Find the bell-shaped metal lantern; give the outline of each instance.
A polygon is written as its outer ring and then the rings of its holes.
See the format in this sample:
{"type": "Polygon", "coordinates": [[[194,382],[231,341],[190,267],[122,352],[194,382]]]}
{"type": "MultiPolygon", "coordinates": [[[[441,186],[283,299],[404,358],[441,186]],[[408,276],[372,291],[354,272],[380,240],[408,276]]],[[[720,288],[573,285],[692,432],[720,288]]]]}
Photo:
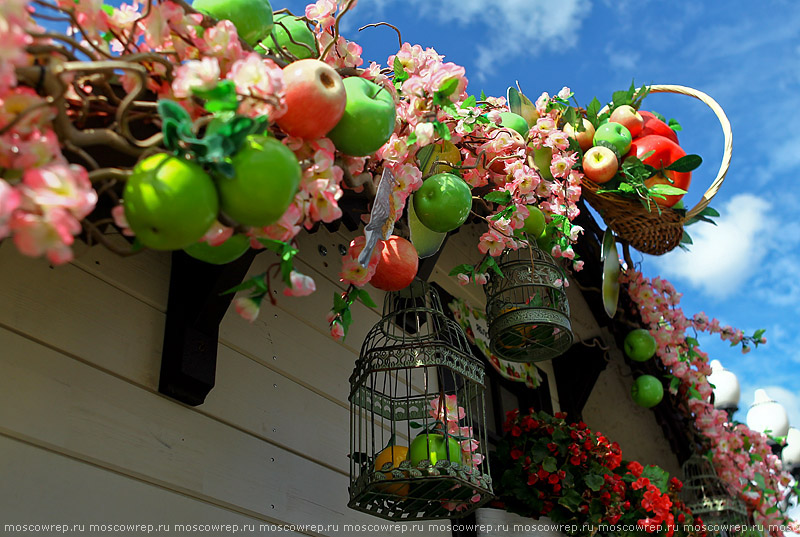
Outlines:
{"type": "Polygon", "coordinates": [[[568,300],[565,288],[566,276],[563,270],[550,255],[540,249],[532,240],[530,247],[505,251],[498,263],[502,278],[492,272],[484,289],[487,299],[486,308],[491,350],[498,358],[518,362],[535,362],[551,359],[565,352],[573,342],[568,300]]]}
{"type": "Polygon", "coordinates": [[[743,502],[735,496],[728,486],[717,474],[712,463],[707,458],[694,453],[683,465],[684,480],[681,495],[684,502],[694,515],[699,517],[708,528],[709,536],[721,534],[719,530],[714,529],[724,525],[727,537],[737,537],[745,534],[748,527],[748,517],[746,508],[743,502]],[[734,531],[738,525],[741,531],[734,531]]]}
{"type": "Polygon", "coordinates": [[[493,498],[487,451],[483,364],[471,354],[466,336],[458,324],[445,316],[437,292],[425,282],[415,281],[408,289],[386,294],[382,319],[368,333],[350,381],[351,438],[350,455],[350,507],[386,519],[398,521],[455,518],[466,515],[493,498]]]}

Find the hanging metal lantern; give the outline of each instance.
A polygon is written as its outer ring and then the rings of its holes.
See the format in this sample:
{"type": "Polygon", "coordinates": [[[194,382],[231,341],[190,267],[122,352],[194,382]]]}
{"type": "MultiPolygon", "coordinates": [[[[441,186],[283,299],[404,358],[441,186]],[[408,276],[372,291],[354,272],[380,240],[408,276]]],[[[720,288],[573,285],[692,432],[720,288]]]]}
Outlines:
{"type": "Polygon", "coordinates": [[[350,381],[351,437],[349,507],[394,521],[454,518],[466,515],[493,498],[487,453],[483,364],[471,354],[466,336],[457,323],[444,315],[438,294],[425,282],[415,281],[408,289],[386,294],[382,318],[367,335],[350,381]]]}
{"type": "Polygon", "coordinates": [[[568,300],[565,288],[566,274],[550,255],[543,251],[532,241],[530,247],[516,250],[507,250],[500,259],[498,265],[503,275],[490,274],[488,283],[484,287],[487,300],[487,321],[489,325],[490,348],[493,354],[503,359],[518,362],[534,362],[548,360],[565,352],[573,342],[568,300]]]}
{"type": "Polygon", "coordinates": [[[725,527],[724,533],[728,537],[737,537],[745,534],[749,524],[747,510],[743,502],[735,496],[724,481],[718,477],[712,463],[706,458],[695,453],[683,465],[684,480],[681,495],[684,502],[694,515],[700,518],[707,527],[709,535],[717,535],[721,533],[720,527],[725,527]],[[736,526],[740,526],[740,531],[736,531],[736,526]]]}

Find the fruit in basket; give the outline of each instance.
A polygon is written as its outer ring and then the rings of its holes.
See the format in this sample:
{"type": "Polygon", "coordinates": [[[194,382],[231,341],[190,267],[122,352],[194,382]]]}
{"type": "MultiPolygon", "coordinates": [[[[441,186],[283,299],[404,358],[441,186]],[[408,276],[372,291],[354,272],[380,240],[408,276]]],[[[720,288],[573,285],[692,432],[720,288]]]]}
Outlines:
{"type": "Polygon", "coordinates": [[[595,132],[595,128],[589,120],[583,117],[582,119],[584,131],[576,131],[572,124],[567,123],[564,128],[564,132],[568,137],[576,140],[583,151],[587,151],[593,144],[593,139],[595,132]]]}
{"type": "MultiPolygon", "coordinates": [[[[633,155],[639,158],[651,151],[653,153],[642,161],[646,164],[653,167],[657,170],[656,175],[644,181],[645,185],[649,188],[657,184],[668,184],[677,188],[687,191],[691,181],[691,172],[679,172],[668,170],[662,170],[680,158],[686,156],[685,151],[676,143],[665,137],[656,135],[648,135],[636,139],[632,143],[629,155],[633,155]]],[[[664,199],[660,198],[654,198],[655,202],[662,207],[673,207],[684,195],[666,195],[664,199]]]]}
{"type": "Polygon", "coordinates": [[[273,27],[273,15],[272,8],[268,0],[194,0],[192,7],[197,10],[219,20],[230,20],[236,28],[239,36],[252,46],[269,35],[273,27]]]}
{"type": "Polygon", "coordinates": [[[256,47],[257,52],[275,51],[281,49],[285,49],[299,60],[318,57],[319,55],[315,38],[313,33],[302,19],[285,14],[279,14],[274,19],[275,23],[271,33],[261,44],[256,47]]]}
{"type": "Polygon", "coordinates": [[[236,173],[233,179],[219,178],[217,183],[220,199],[220,208],[228,216],[240,224],[257,227],[267,226],[275,222],[281,217],[293,200],[301,178],[301,168],[293,152],[275,138],[259,135],[254,135],[247,138],[244,145],[230,160],[236,173]]]}
{"type": "Polygon", "coordinates": [[[627,128],[633,138],[637,136],[641,133],[643,127],[644,121],[643,117],[630,105],[621,105],[613,110],[609,118],[610,122],[621,124],[627,128]]]}
{"type": "Polygon", "coordinates": [[[217,246],[213,246],[206,242],[198,242],[183,249],[188,255],[206,263],[220,265],[229,263],[241,257],[250,247],[250,239],[246,235],[240,234],[232,236],[224,242],[217,246]]]}
{"type": "Polygon", "coordinates": [[[657,342],[651,333],[647,329],[641,328],[632,330],[626,335],[623,345],[624,353],[631,359],[635,361],[642,362],[651,358],[655,353],[657,349],[657,342]]]}
{"type": "Polygon", "coordinates": [[[460,151],[456,145],[449,141],[443,141],[431,146],[432,150],[429,159],[420,167],[423,177],[431,173],[448,172],[452,172],[452,167],[444,163],[447,163],[458,166],[462,163],[462,157],[460,151]]]}
{"type": "Polygon", "coordinates": [[[330,65],[315,59],[305,59],[291,63],[283,69],[285,91],[286,113],[276,120],[278,125],[287,134],[306,139],[317,139],[326,135],[340,120],[345,111],[347,96],[344,84],[339,74],[330,65]]]}
{"type": "Polygon", "coordinates": [[[346,92],[346,104],[344,113],[339,121],[327,135],[332,140],[339,151],[351,156],[365,156],[373,154],[391,137],[395,127],[396,110],[394,101],[389,91],[379,85],[360,77],[349,77],[343,81],[346,92]]]}
{"type": "Polygon", "coordinates": [[[664,391],[662,383],[658,378],[651,375],[646,374],[638,377],[634,382],[631,388],[631,396],[635,403],[645,408],[650,408],[658,404],[663,398],[664,391]]]}
{"type": "Polygon", "coordinates": [[[436,433],[422,433],[413,440],[409,449],[409,459],[413,466],[417,466],[421,461],[426,459],[430,461],[431,465],[435,465],[438,461],[447,460],[454,463],[462,464],[462,452],[460,444],[455,438],[448,436],[446,440],[442,434],[436,433]]]}
{"type": "Polygon", "coordinates": [[[593,140],[595,146],[601,145],[611,149],[621,156],[626,154],[630,148],[632,137],[630,131],[625,127],[618,123],[609,122],[597,128],[593,140]]]}
{"type": "Polygon", "coordinates": [[[160,250],[177,250],[191,245],[200,239],[215,221],[219,207],[219,200],[212,178],[199,166],[193,162],[163,153],[159,153],[144,159],[136,164],[131,175],[126,183],[123,195],[123,204],[126,220],[140,243],[149,248],[160,250]]]}
{"type": "Polygon", "coordinates": [[[604,146],[593,146],[584,155],[582,164],[584,175],[589,179],[599,184],[605,183],[615,176],[619,167],[618,159],[612,150],[604,146]]]}
{"type": "Polygon", "coordinates": [[[501,126],[507,128],[511,129],[519,133],[523,138],[527,138],[529,130],[530,130],[527,122],[521,115],[511,112],[500,112],[501,126]]]}
{"type": "Polygon", "coordinates": [[[645,111],[640,111],[639,113],[642,117],[644,121],[642,130],[638,137],[642,137],[650,135],[658,135],[663,136],[678,144],[678,138],[676,132],[665,123],[656,117],[653,113],[645,111]]]}
{"type": "MultiPolygon", "coordinates": [[[[383,471],[387,480],[394,479],[391,471],[399,467],[400,464],[408,458],[409,447],[398,445],[390,445],[383,449],[376,457],[374,463],[374,471],[383,471]],[[391,463],[391,466],[387,467],[387,471],[384,471],[384,467],[387,463],[391,463]]],[[[385,493],[400,496],[407,496],[409,492],[410,487],[409,483],[405,483],[387,484],[382,483],[375,487],[385,493]]]]}
{"type": "Polygon", "coordinates": [[[415,248],[407,239],[393,235],[389,239],[379,242],[378,247],[381,254],[373,276],[370,280],[370,284],[378,289],[386,291],[398,291],[407,287],[414,279],[417,273],[419,257],[415,248]]]}
{"type": "Polygon", "coordinates": [[[429,229],[436,232],[444,233],[454,230],[463,224],[469,216],[472,205],[472,192],[468,184],[460,177],[447,173],[439,173],[425,179],[422,185],[413,195],[413,202],[416,215],[420,222],[429,229]]]}

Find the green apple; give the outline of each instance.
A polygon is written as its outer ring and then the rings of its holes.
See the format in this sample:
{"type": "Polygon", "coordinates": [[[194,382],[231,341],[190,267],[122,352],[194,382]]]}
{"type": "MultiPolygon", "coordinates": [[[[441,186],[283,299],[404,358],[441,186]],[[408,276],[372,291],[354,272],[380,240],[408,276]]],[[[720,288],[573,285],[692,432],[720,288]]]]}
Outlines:
{"type": "Polygon", "coordinates": [[[650,408],[658,404],[663,398],[664,390],[661,381],[657,378],[651,375],[640,375],[634,382],[631,389],[631,396],[635,403],[645,408],[650,408]]]}
{"type": "Polygon", "coordinates": [[[281,48],[285,49],[298,59],[317,58],[319,54],[316,41],[313,33],[302,19],[285,14],[276,15],[272,33],[263,42],[256,47],[257,52],[264,53],[268,50],[275,51],[281,48]]]}
{"type": "Polygon", "coordinates": [[[209,229],[217,217],[219,206],[219,199],[212,179],[201,167],[190,161],[163,153],[159,153],[146,158],[135,165],[132,174],[127,180],[123,194],[123,206],[128,224],[142,245],[157,250],[174,250],[184,248],[199,240],[209,229]]]}
{"type": "Polygon", "coordinates": [[[422,185],[413,195],[413,202],[417,218],[424,226],[433,231],[441,233],[446,233],[455,229],[462,225],[469,216],[472,205],[472,193],[469,185],[460,177],[447,173],[438,173],[425,179],[422,185]]]}
{"type": "Polygon", "coordinates": [[[537,207],[532,205],[528,205],[529,215],[524,221],[523,231],[536,238],[540,237],[545,232],[546,221],[544,213],[537,207]]]}
{"type": "Polygon", "coordinates": [[[354,156],[367,156],[376,152],[391,136],[395,128],[396,109],[394,101],[388,90],[368,80],[358,77],[348,77],[343,80],[346,93],[346,104],[344,113],[338,123],[326,136],[331,139],[338,150],[347,155],[354,156]]]}
{"type": "Polygon", "coordinates": [[[521,115],[511,112],[500,112],[501,122],[501,126],[507,128],[511,129],[519,133],[523,138],[527,138],[530,129],[527,122],[521,115]]]}
{"type": "Polygon", "coordinates": [[[198,242],[183,249],[187,254],[201,261],[212,264],[221,265],[229,263],[241,257],[250,247],[250,240],[246,235],[238,234],[232,236],[223,243],[217,246],[212,246],[205,242],[198,242]]]}
{"type": "Polygon", "coordinates": [[[460,444],[452,437],[448,437],[446,442],[443,434],[433,433],[422,433],[415,438],[412,442],[409,449],[409,456],[412,466],[416,466],[423,460],[429,460],[433,466],[440,460],[449,460],[450,462],[462,464],[462,452],[460,444]]]}
{"type": "Polygon", "coordinates": [[[273,15],[272,8],[268,0],[194,0],[192,7],[197,10],[219,20],[229,20],[234,24],[240,37],[252,46],[269,36],[273,27],[273,15]]]}
{"type": "Polygon", "coordinates": [[[599,145],[607,147],[612,150],[620,157],[626,154],[629,150],[631,146],[632,138],[630,131],[624,126],[613,122],[609,122],[598,127],[593,138],[593,143],[595,146],[599,145]]]}
{"type": "Polygon", "coordinates": [[[641,328],[630,331],[626,336],[623,345],[625,354],[631,359],[635,361],[642,362],[651,358],[655,353],[657,349],[657,342],[651,333],[647,329],[641,328]]]}
{"type": "Polygon", "coordinates": [[[426,258],[435,254],[441,247],[447,234],[433,231],[424,226],[419,220],[413,206],[413,195],[408,200],[408,219],[410,240],[417,252],[420,259],[426,258]]]}
{"type": "Polygon", "coordinates": [[[222,177],[217,180],[221,210],[228,216],[237,222],[246,226],[262,227],[270,225],[280,218],[294,199],[301,177],[301,168],[293,152],[275,138],[261,135],[248,136],[243,147],[231,159],[235,172],[235,177],[231,179],[222,177]]]}
{"type": "Polygon", "coordinates": [[[534,148],[534,163],[540,174],[543,179],[550,181],[554,180],[550,167],[552,160],[552,149],[549,147],[534,148]]]}

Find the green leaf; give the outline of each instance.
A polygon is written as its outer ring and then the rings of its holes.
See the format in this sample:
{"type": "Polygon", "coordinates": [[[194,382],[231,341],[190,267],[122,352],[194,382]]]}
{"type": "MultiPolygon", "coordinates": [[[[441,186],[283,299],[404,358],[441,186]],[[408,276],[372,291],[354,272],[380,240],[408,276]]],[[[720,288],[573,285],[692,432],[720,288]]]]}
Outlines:
{"type": "Polygon", "coordinates": [[[114,14],[114,8],[111,6],[103,4],[101,7],[102,11],[103,11],[109,16],[113,16],[114,14]]]}
{"type": "Polygon", "coordinates": [[[686,191],[668,184],[657,184],[649,188],[649,192],[652,194],[669,195],[677,195],[686,194],[686,191]]]}
{"type": "Polygon", "coordinates": [[[659,113],[654,111],[650,111],[656,118],[665,123],[667,123],[666,117],[659,113]]]}
{"type": "Polygon", "coordinates": [[[465,274],[472,275],[474,271],[474,266],[469,264],[462,264],[455,267],[449,272],[449,276],[456,276],[459,274],[465,274]]]}
{"type": "Polygon", "coordinates": [[[459,84],[459,79],[456,77],[452,77],[444,82],[440,87],[440,89],[434,94],[441,99],[446,98],[453,94],[457,89],[459,84]]]}
{"type": "Polygon", "coordinates": [[[238,110],[238,100],[235,83],[230,80],[224,80],[219,82],[216,86],[208,90],[193,88],[192,93],[197,97],[206,100],[204,107],[206,110],[212,113],[234,111],[238,110]]]}
{"type": "Polygon", "coordinates": [[[264,273],[249,279],[236,286],[221,293],[222,295],[234,293],[252,288],[255,288],[265,294],[268,290],[264,273]]]}
{"type": "Polygon", "coordinates": [[[431,163],[435,146],[432,144],[424,147],[419,150],[416,154],[416,158],[420,169],[426,169],[431,163]]]}
{"type": "Polygon", "coordinates": [[[677,390],[680,384],[680,379],[677,377],[673,377],[671,381],[670,382],[670,390],[672,391],[677,390]]]}
{"type": "Polygon", "coordinates": [[[692,171],[702,164],[702,158],[698,155],[691,154],[680,158],[665,168],[667,170],[679,172],[690,172],[692,171]]]}
{"type": "Polygon", "coordinates": [[[347,304],[345,299],[339,292],[334,292],[334,297],[333,304],[334,302],[333,312],[340,313],[346,309],[347,309],[347,304]]]}
{"type": "Polygon", "coordinates": [[[672,130],[677,132],[682,131],[682,128],[678,121],[674,119],[670,119],[668,122],[668,125],[672,130]]]}
{"type": "Polygon", "coordinates": [[[680,244],[693,244],[693,242],[690,235],[684,230],[680,241],[680,244]]]}
{"type": "Polygon", "coordinates": [[[573,489],[569,489],[559,498],[558,503],[572,512],[576,512],[582,502],[582,498],[580,494],[573,489]]]}
{"type": "Polygon", "coordinates": [[[474,108],[477,104],[477,100],[475,96],[473,95],[469,95],[462,103],[460,107],[462,109],[474,108]]]}
{"type": "Polygon", "coordinates": [[[499,278],[503,278],[504,276],[494,257],[490,256],[484,260],[481,266],[481,272],[486,272],[487,269],[491,269],[499,278]]]}
{"type": "Polygon", "coordinates": [[[602,108],[602,104],[595,96],[590,103],[587,108],[587,118],[593,125],[596,129],[599,125],[598,114],[602,108]]]}
{"type": "Polygon", "coordinates": [[[484,197],[485,200],[489,202],[496,203],[500,205],[509,205],[512,200],[512,195],[509,191],[505,190],[500,190],[487,193],[484,197]]]}
{"type": "Polygon", "coordinates": [[[393,78],[393,82],[395,87],[399,88],[406,79],[407,81],[410,76],[405,69],[401,61],[396,57],[395,57],[393,65],[394,74],[393,78]]]}
{"type": "Polygon", "coordinates": [[[597,474],[593,474],[589,473],[584,477],[584,481],[588,487],[593,491],[597,492],[604,486],[605,480],[603,476],[597,474]]]}
{"type": "Polygon", "coordinates": [[[438,121],[433,121],[435,131],[442,139],[447,140],[451,140],[451,133],[449,129],[446,124],[438,121]]]}
{"type": "Polygon", "coordinates": [[[522,109],[522,102],[520,97],[520,93],[517,89],[513,87],[509,87],[507,90],[507,99],[509,108],[511,112],[516,114],[521,115],[522,109]]]}
{"type": "Polygon", "coordinates": [[[556,472],[558,468],[557,461],[554,457],[548,456],[543,460],[542,464],[542,468],[548,472],[552,473],[556,472]]]}
{"type": "Polygon", "coordinates": [[[710,206],[705,208],[698,215],[713,217],[719,217],[720,213],[716,210],[710,206]]]}
{"type": "Polygon", "coordinates": [[[286,243],[277,240],[265,238],[259,238],[258,240],[260,244],[261,244],[266,248],[272,251],[277,253],[282,252],[284,247],[286,243]]]}
{"type": "Polygon", "coordinates": [[[366,290],[362,289],[358,289],[358,296],[362,302],[368,307],[375,308],[378,306],[366,290]]]}
{"type": "Polygon", "coordinates": [[[759,329],[754,332],[752,338],[757,341],[760,340],[766,331],[766,329],[759,329]]]}
{"type": "Polygon", "coordinates": [[[663,492],[667,491],[669,477],[669,473],[657,466],[652,465],[646,467],[641,475],[647,478],[663,492]]]}

